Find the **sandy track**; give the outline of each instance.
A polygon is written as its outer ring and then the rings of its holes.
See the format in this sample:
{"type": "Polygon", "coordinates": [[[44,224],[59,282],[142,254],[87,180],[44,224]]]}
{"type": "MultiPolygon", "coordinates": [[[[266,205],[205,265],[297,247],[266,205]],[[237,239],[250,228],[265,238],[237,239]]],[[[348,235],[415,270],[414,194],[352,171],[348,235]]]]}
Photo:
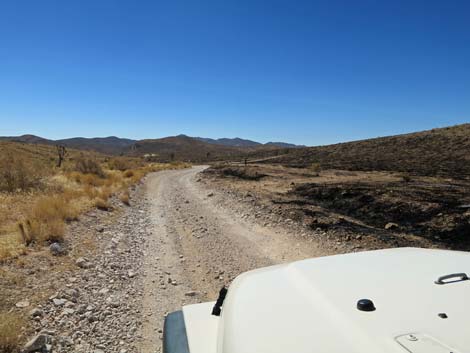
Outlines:
{"type": "Polygon", "coordinates": [[[215,299],[220,288],[229,282],[241,272],[260,267],[324,254],[320,246],[313,243],[299,244],[299,238],[278,228],[272,229],[242,218],[230,206],[232,199],[221,203],[219,194],[214,198],[211,190],[197,182],[198,175],[205,167],[195,167],[190,169],[167,171],[154,174],[147,178],[144,186],[150,210],[144,210],[150,218],[151,235],[146,244],[143,272],[144,276],[143,301],[142,352],[160,352],[163,320],[166,313],[179,309],[182,305],[215,299]]]}

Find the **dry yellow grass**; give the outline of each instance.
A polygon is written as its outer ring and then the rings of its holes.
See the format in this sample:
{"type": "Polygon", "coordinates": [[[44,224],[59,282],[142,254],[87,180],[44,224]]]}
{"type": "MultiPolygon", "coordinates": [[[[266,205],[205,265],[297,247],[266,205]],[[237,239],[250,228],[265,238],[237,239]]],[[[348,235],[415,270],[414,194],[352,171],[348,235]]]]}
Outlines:
{"type": "Polygon", "coordinates": [[[111,158],[108,162],[108,167],[110,170],[114,170],[125,171],[135,169],[142,167],[146,164],[143,160],[137,158],[123,157],[113,157],[115,158],[111,158]]]}
{"type": "Polygon", "coordinates": [[[120,199],[125,205],[130,206],[130,195],[128,190],[127,190],[122,193],[121,193],[119,197],[120,199]]]}
{"type": "Polygon", "coordinates": [[[28,214],[23,222],[19,223],[19,230],[25,244],[28,245],[33,242],[37,243],[41,243],[45,241],[61,241],[65,233],[65,222],[78,219],[78,210],[73,204],[72,199],[77,194],[64,192],[58,195],[40,197],[36,202],[28,214]]]}
{"type": "Polygon", "coordinates": [[[94,203],[94,204],[98,209],[106,211],[110,210],[110,205],[108,201],[103,199],[104,198],[97,198],[94,203]]]}
{"type": "MultiPolygon", "coordinates": [[[[17,257],[28,252],[30,244],[42,245],[47,242],[62,241],[66,231],[66,223],[77,219],[81,213],[95,207],[105,210],[111,210],[109,199],[113,195],[117,195],[123,203],[129,204],[129,198],[128,188],[132,185],[138,183],[147,173],[165,169],[181,168],[188,166],[183,164],[145,164],[141,159],[123,157],[109,159],[92,153],[88,154],[71,152],[71,157],[64,162],[62,170],[55,167],[54,150],[48,146],[36,146],[37,150],[28,145],[10,143],[5,145],[0,142],[0,153],[4,147],[8,152],[20,156],[24,163],[16,165],[22,170],[18,173],[22,181],[23,174],[32,173],[30,167],[38,163],[46,170],[41,173],[41,188],[35,188],[30,184],[16,188],[14,192],[0,192],[0,261],[17,257]]],[[[6,163],[0,163],[0,172],[12,167],[10,158],[6,163]]]]}
{"type": "Polygon", "coordinates": [[[21,336],[20,333],[23,326],[24,322],[20,315],[12,313],[0,313],[0,352],[7,353],[17,352],[19,349],[21,336]]]}
{"type": "Polygon", "coordinates": [[[100,164],[97,160],[88,158],[80,158],[76,160],[75,169],[78,172],[84,174],[89,174],[97,176],[101,178],[105,178],[105,174],[100,164]]]}

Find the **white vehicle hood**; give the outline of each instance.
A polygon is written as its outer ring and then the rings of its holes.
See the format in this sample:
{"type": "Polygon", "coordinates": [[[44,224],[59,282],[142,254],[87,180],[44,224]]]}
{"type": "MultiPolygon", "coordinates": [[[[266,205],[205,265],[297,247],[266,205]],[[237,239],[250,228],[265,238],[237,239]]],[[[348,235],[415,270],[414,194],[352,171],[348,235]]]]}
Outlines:
{"type": "Polygon", "coordinates": [[[217,340],[205,341],[209,347],[208,352],[229,353],[330,353],[427,352],[470,352],[470,281],[460,281],[443,285],[434,284],[439,276],[460,272],[470,273],[470,254],[462,252],[401,248],[318,258],[252,271],[239,276],[230,287],[218,323],[212,325],[212,337],[217,326],[217,340]],[[372,300],[376,307],[375,311],[365,312],[357,309],[357,301],[364,298],[372,300]],[[444,312],[448,318],[439,317],[444,312]]]}

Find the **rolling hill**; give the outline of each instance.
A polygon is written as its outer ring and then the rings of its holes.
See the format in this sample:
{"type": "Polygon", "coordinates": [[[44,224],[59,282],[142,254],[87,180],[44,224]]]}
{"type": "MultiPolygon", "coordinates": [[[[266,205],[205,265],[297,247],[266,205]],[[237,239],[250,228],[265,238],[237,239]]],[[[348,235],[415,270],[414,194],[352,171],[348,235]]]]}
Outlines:
{"type": "Polygon", "coordinates": [[[100,138],[83,138],[81,137],[65,139],[54,141],[67,147],[78,149],[91,150],[106,154],[124,154],[128,152],[131,147],[137,141],[129,139],[120,138],[113,136],[108,137],[100,138]]]}
{"type": "Polygon", "coordinates": [[[52,145],[62,145],[74,149],[94,151],[106,154],[122,154],[128,151],[132,145],[136,142],[135,140],[119,138],[114,136],[99,138],[87,138],[79,137],[66,139],[54,140],[47,139],[37,136],[28,134],[28,135],[0,137],[0,141],[7,141],[24,143],[29,144],[52,145]]]}
{"type": "MultiPolygon", "coordinates": [[[[470,177],[470,124],[463,124],[450,127],[440,128],[419,132],[330,145],[286,150],[284,154],[277,157],[273,157],[265,162],[271,164],[276,163],[288,166],[307,167],[318,162],[324,169],[338,169],[370,171],[374,170],[395,171],[406,172],[419,175],[442,176],[464,178],[470,177]]],[[[251,155],[256,158],[256,152],[251,155]]]]}
{"type": "MultiPolygon", "coordinates": [[[[129,155],[134,156],[143,156],[152,157],[159,161],[165,161],[176,160],[196,162],[204,162],[228,159],[240,158],[249,151],[253,151],[255,148],[251,149],[246,147],[236,147],[210,143],[183,135],[169,137],[158,139],[151,139],[138,141],[133,145],[129,155]]],[[[263,147],[255,147],[258,149],[263,147]]],[[[267,147],[271,150],[273,148],[267,147]]]]}

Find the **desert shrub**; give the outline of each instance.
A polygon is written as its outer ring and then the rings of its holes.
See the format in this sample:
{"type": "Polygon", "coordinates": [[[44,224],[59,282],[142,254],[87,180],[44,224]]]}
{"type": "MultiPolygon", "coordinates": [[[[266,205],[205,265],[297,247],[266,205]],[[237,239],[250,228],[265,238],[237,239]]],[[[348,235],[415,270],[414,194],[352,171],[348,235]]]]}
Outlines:
{"type": "Polygon", "coordinates": [[[65,195],[57,196],[45,196],[40,198],[33,207],[24,221],[19,224],[19,229],[25,244],[29,244],[34,242],[55,241],[62,241],[65,233],[65,222],[78,219],[78,210],[69,203],[65,195]]]}
{"type": "Polygon", "coordinates": [[[10,313],[0,313],[0,352],[9,353],[15,352],[19,351],[20,341],[20,336],[21,328],[24,324],[22,319],[18,314],[10,313]]]}
{"type": "Polygon", "coordinates": [[[107,200],[105,200],[102,198],[97,198],[95,201],[95,207],[101,210],[106,211],[110,210],[110,206],[107,200]]]}
{"type": "Polygon", "coordinates": [[[135,158],[115,157],[108,161],[108,165],[109,169],[114,170],[124,171],[142,166],[142,161],[135,158]]]}
{"type": "Polygon", "coordinates": [[[316,176],[318,176],[321,171],[321,165],[318,163],[314,163],[309,166],[309,170],[316,176]]]}
{"type": "Polygon", "coordinates": [[[73,172],[68,174],[69,179],[74,181],[79,184],[82,184],[86,186],[92,186],[97,187],[105,185],[107,179],[104,178],[94,174],[83,174],[79,172],[73,172]]]}
{"type": "Polygon", "coordinates": [[[22,244],[22,240],[18,234],[12,233],[10,234],[0,234],[0,265],[5,260],[11,258],[16,257],[25,253],[25,248],[22,244]]]}
{"type": "Polygon", "coordinates": [[[95,175],[101,178],[105,178],[105,174],[101,166],[96,160],[90,159],[81,158],[76,161],[75,168],[75,170],[83,174],[88,174],[95,175]]]}
{"type": "Polygon", "coordinates": [[[130,178],[130,177],[134,176],[134,172],[132,170],[128,170],[126,171],[125,171],[124,175],[126,178],[130,178]]]}
{"type": "Polygon", "coordinates": [[[122,193],[121,193],[119,197],[120,199],[125,205],[130,206],[130,199],[129,190],[128,192],[127,190],[122,193]]]}
{"type": "Polygon", "coordinates": [[[3,191],[13,192],[18,190],[23,191],[30,189],[35,188],[40,186],[43,173],[42,169],[35,165],[28,164],[23,158],[14,158],[10,155],[0,159],[0,190],[3,191]]]}

